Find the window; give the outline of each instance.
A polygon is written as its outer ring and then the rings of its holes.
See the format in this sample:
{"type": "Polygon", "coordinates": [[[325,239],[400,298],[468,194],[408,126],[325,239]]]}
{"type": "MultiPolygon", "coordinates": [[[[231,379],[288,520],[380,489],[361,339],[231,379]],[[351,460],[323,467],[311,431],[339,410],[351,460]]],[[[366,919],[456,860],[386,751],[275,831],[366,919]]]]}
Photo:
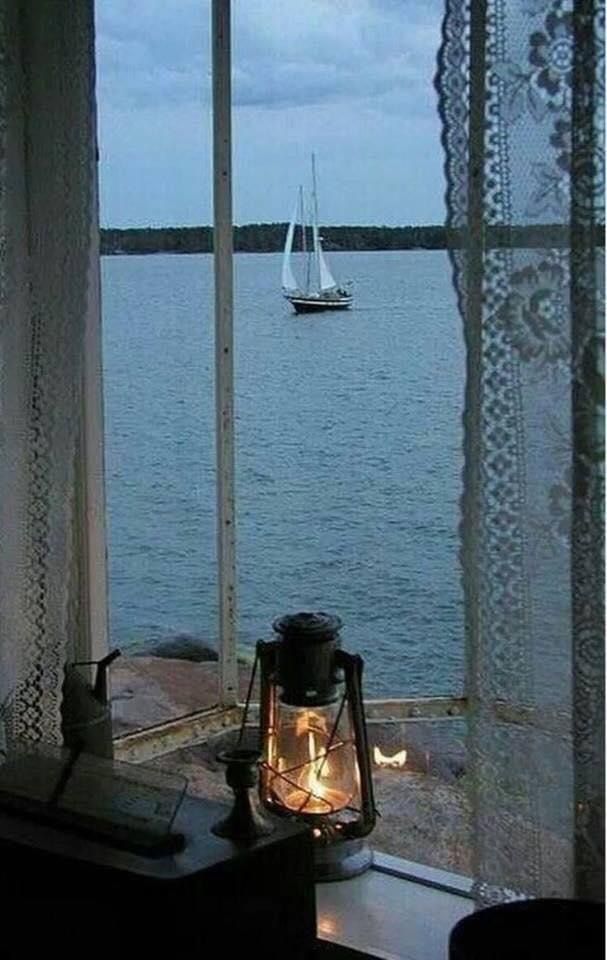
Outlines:
{"type": "MultiPolygon", "coordinates": [[[[466,329],[465,461],[462,535],[465,576],[469,747],[463,773],[473,781],[475,886],[478,899],[556,895],[601,896],[603,781],[603,459],[602,272],[596,267],[601,224],[603,28],[601,10],[588,0],[575,5],[449,1],[443,26],[439,88],[449,184],[448,205],[455,274],[466,329]]],[[[7,267],[3,274],[4,323],[0,325],[2,432],[2,550],[0,712],[3,755],[12,747],[11,736],[56,741],[61,737],[62,671],[68,660],[95,653],[104,636],[104,570],[101,499],[98,275],[91,3],[80,5],[64,20],[52,4],[31,14],[5,3],[4,18],[13,42],[7,48],[6,92],[13,109],[3,118],[0,181],[7,267]]],[[[141,756],[202,739],[211,726],[238,722],[232,646],[221,633],[221,710],[200,711],[120,739],[119,748],[141,756]]],[[[390,717],[395,731],[409,715],[406,775],[413,759],[429,772],[436,755],[413,736],[437,710],[452,719],[441,727],[451,735],[463,702],[449,698],[369,702],[370,721],[390,717]]],[[[204,250],[205,230],[165,233],[165,242],[175,251],[187,238],[204,250]]],[[[143,243],[155,237],[109,233],[103,242],[143,243]]],[[[326,294],[328,272],[312,230],[319,278],[326,294]]],[[[284,284],[292,302],[300,301],[285,262],[284,284]]],[[[231,340],[219,348],[220,369],[230,364],[231,340]]],[[[187,754],[195,768],[206,748],[201,742],[187,754]]],[[[350,297],[341,287],[332,292],[341,308],[350,297]]],[[[230,217],[222,217],[218,233],[225,242],[230,217]]],[[[340,235],[323,227],[323,240],[337,243],[340,235]]],[[[228,49],[216,23],[217,52],[228,49]]],[[[216,257],[220,271],[230,267],[230,257],[216,257]]],[[[131,31],[131,57],[142,55],[131,31]]],[[[348,91],[357,94],[356,76],[349,76],[348,91]]],[[[433,808],[425,816],[438,834],[433,808]]],[[[329,338],[334,326],[316,325],[329,338]]],[[[250,250],[251,230],[241,235],[250,250]]]]}
{"type": "MultiPolygon", "coordinates": [[[[339,4],[292,5],[297,30],[284,31],[285,9],[249,4],[234,8],[233,95],[235,222],[273,225],[271,248],[260,226],[237,231],[235,262],[234,322],[236,439],[237,627],[241,700],[256,639],[269,636],[274,616],[299,609],[328,609],[344,618],[343,645],[365,657],[365,694],[379,703],[369,706],[372,744],[384,757],[408,751],[406,776],[415,786],[420,824],[434,821],[429,793],[451,796],[460,773],[463,735],[457,720],[446,726],[442,718],[461,709],[449,699],[424,702],[425,719],[401,723],[411,709],[390,699],[461,697],[463,678],[462,598],[457,557],[464,360],[460,323],[446,251],[416,246],[444,244],[444,186],[433,78],[440,35],[441,7],[373,10],[358,4],[344,21],[339,4]],[[317,199],[327,260],[342,283],[354,279],[354,306],[343,313],[300,318],[280,295],[280,275],[285,226],[301,181],[309,190],[311,149],[316,149],[317,199]],[[397,132],[404,118],[411,126],[409,138],[397,132]]],[[[210,7],[199,4],[179,11],[143,12],[135,27],[125,6],[109,5],[97,11],[101,114],[102,219],[109,256],[103,260],[105,369],[112,641],[124,649],[115,704],[121,733],[190,714],[213,702],[214,665],[131,659],[130,651],[153,653],[162,642],[218,647],[214,409],[213,271],[212,254],[128,256],[121,251],[203,249],[209,237],[165,228],[191,227],[212,216],[210,146],[203,139],[210,102],[210,7]],[[123,232],[151,222],[165,230],[123,232]]],[[[397,844],[403,773],[376,768],[384,817],[376,833],[384,849],[427,860],[424,842],[397,844]]],[[[460,869],[462,860],[443,850],[433,862],[460,869]]],[[[293,270],[305,273],[305,253],[293,253],[293,270]]]]}

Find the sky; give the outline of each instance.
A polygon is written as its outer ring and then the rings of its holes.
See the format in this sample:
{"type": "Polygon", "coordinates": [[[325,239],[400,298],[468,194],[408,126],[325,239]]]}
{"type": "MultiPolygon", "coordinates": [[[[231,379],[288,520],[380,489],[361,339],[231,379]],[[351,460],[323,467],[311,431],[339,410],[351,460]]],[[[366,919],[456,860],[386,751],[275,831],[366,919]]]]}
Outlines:
{"type": "MultiPolygon", "coordinates": [[[[233,183],[235,223],[288,221],[299,184],[310,185],[310,153],[316,153],[320,223],[396,225],[445,222],[443,160],[433,79],[439,42],[443,0],[233,0],[233,183]]],[[[100,152],[101,225],[118,227],[209,224],[212,220],[210,0],[97,0],[97,87],[100,152]]]]}

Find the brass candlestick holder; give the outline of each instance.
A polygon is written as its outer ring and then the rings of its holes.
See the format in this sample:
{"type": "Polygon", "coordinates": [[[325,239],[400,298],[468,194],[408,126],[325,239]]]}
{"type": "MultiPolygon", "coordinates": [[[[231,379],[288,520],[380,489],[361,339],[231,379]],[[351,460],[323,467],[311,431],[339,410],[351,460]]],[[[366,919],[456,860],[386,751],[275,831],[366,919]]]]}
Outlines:
{"type": "Polygon", "coordinates": [[[274,825],[261,809],[258,797],[258,766],[260,758],[259,751],[242,748],[236,748],[219,754],[217,759],[227,765],[226,774],[226,781],[234,793],[234,803],[230,814],[211,828],[213,833],[220,837],[229,839],[238,844],[249,845],[261,838],[271,835],[274,831],[274,825]]]}

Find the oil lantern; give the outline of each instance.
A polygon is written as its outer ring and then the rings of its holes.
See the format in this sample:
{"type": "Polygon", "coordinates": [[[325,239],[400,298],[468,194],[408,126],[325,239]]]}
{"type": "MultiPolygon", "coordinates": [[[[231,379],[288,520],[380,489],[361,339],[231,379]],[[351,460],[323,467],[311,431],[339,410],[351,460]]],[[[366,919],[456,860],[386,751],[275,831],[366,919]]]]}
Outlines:
{"type": "Polygon", "coordinates": [[[341,650],[339,633],[342,623],[338,617],[322,613],[299,613],[278,618],[273,625],[277,639],[258,643],[257,652],[260,668],[260,746],[262,757],[260,776],[260,797],[263,805],[277,815],[302,819],[311,825],[314,838],[317,880],[331,880],[351,877],[364,871],[371,864],[371,853],[364,840],[376,824],[368,744],[362,696],[362,657],[341,650]]]}

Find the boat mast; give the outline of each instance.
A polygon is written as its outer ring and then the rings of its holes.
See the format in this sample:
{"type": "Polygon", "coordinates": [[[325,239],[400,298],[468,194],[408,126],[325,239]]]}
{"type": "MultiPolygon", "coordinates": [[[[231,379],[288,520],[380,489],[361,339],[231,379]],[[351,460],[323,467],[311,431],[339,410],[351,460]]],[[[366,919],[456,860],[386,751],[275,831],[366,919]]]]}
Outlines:
{"type": "Polygon", "coordinates": [[[302,243],[302,252],[306,253],[306,237],[305,230],[304,209],[303,188],[300,184],[299,189],[299,211],[301,219],[302,243]]]}
{"type": "Polygon", "coordinates": [[[311,254],[307,249],[307,240],[306,236],[307,232],[307,228],[305,212],[303,187],[300,185],[301,218],[302,228],[302,250],[305,257],[306,269],[305,293],[308,294],[310,290],[311,260],[311,254]]]}
{"type": "Polygon", "coordinates": [[[312,170],[312,203],[313,225],[314,251],[316,272],[319,293],[321,289],[320,250],[320,246],[318,226],[318,202],[317,197],[316,174],[315,155],[313,152],[311,156],[312,170]]]}

